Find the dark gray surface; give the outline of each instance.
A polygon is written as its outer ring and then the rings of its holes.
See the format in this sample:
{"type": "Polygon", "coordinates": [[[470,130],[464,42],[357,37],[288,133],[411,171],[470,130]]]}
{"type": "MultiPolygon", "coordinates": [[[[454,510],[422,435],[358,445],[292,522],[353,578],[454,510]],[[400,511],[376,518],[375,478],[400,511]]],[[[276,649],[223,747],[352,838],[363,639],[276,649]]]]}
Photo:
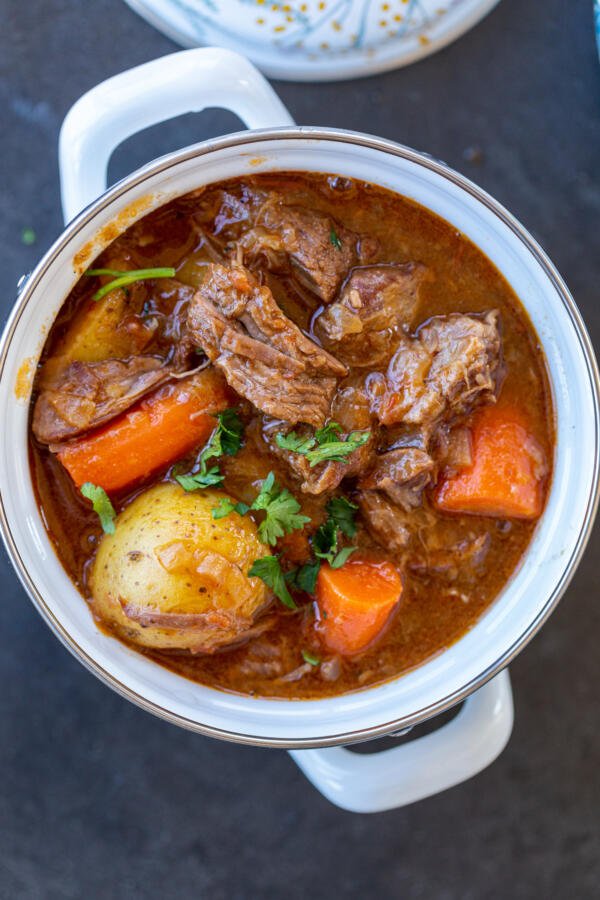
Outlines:
{"type": "MultiPolygon", "coordinates": [[[[497,763],[469,783],[412,807],[367,818],[338,811],[315,793],[284,752],[240,748],[197,737],[150,717],[104,688],[59,645],[30,605],[4,557],[1,561],[1,682],[0,898],[250,898],[361,897],[451,900],[478,898],[592,898],[600,893],[599,605],[598,590],[599,531],[557,613],[511,669],[516,698],[516,727],[509,747],[497,763]]],[[[597,345],[600,338],[600,72],[593,42],[591,0],[503,0],[495,12],[451,48],[408,69],[357,82],[325,86],[277,85],[297,122],[345,127],[394,138],[444,159],[503,201],[538,237],[568,281],[597,345]],[[482,150],[481,163],[469,162],[474,146],[482,150]]],[[[57,132],[66,110],[81,93],[107,76],[175,49],[117,0],[3,0],[0,63],[2,209],[0,213],[2,312],[9,310],[17,277],[30,268],[61,230],[56,163],[57,132]],[[23,227],[35,229],[37,244],[26,248],[20,238],[23,227]]],[[[127,143],[115,155],[113,174],[118,177],[160,153],[236,127],[233,117],[212,111],[163,126],[127,143]]]]}

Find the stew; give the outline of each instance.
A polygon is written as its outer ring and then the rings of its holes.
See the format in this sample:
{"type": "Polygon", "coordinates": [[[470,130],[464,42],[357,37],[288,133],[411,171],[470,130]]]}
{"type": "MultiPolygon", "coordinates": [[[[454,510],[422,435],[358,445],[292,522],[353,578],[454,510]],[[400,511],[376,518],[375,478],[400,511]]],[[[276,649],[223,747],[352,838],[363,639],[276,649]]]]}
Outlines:
{"type": "Polygon", "coordinates": [[[553,412],[543,353],[528,317],[509,285],[482,252],[447,222],[410,200],[379,187],[334,175],[275,173],[233,180],[194,191],[143,217],[110,245],[76,284],[50,332],[37,373],[31,413],[30,459],[40,507],[58,556],[101,627],[165,667],[214,688],[267,697],[318,698],[363,688],[402,674],[456,642],[491,604],[522,560],[544,506],[553,461],[553,412]]]}

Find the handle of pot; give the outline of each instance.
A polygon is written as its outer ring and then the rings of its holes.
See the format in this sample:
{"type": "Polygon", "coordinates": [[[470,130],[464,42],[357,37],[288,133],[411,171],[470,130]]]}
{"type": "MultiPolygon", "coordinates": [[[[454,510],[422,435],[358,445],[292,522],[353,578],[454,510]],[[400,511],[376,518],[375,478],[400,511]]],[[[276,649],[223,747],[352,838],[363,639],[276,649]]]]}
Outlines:
{"type": "Polygon", "coordinates": [[[59,157],[62,203],[65,222],[69,221],[106,189],[107,168],[112,152],[124,140],[140,130],[182,114],[200,111],[208,107],[218,107],[230,110],[239,116],[248,128],[262,128],[294,124],[287,110],[266,80],[246,58],[234,52],[219,48],[198,48],[171,54],[116,75],[93,88],[75,103],[64,120],[59,138],[59,157]]]}
{"type": "Polygon", "coordinates": [[[403,806],[443,791],[472,777],[493,762],[506,746],[512,730],[514,716],[511,687],[508,671],[504,670],[466,700],[457,716],[437,731],[392,749],[369,754],[358,754],[342,747],[290,751],[292,757],[314,786],[331,802],[346,810],[363,813],[377,812],[403,806]]]}

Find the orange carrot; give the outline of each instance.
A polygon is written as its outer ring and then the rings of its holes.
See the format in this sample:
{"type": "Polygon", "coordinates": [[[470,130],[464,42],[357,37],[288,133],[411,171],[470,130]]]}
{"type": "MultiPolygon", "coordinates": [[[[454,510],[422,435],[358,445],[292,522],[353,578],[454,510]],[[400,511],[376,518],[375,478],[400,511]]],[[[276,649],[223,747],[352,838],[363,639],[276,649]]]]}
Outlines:
{"type": "Polygon", "coordinates": [[[473,465],[440,480],[434,498],[434,504],[441,511],[453,513],[533,519],[541,514],[543,503],[543,480],[546,470],[543,450],[527,428],[525,416],[515,407],[504,404],[483,408],[472,420],[473,465]]]}
{"type": "Polygon", "coordinates": [[[78,487],[88,481],[100,486],[108,492],[120,490],[159,470],[207,440],[216,425],[213,414],[226,408],[232,400],[232,395],[219,371],[209,368],[193,376],[170,383],[142,400],[129,410],[93,432],[69,444],[57,454],[78,487]]]}
{"type": "Polygon", "coordinates": [[[321,567],[317,581],[316,594],[321,617],[319,629],[324,642],[330,650],[345,655],[355,654],[363,650],[378,637],[387,622],[402,593],[402,585],[399,572],[391,562],[375,562],[353,557],[336,570],[326,564],[321,567]]]}

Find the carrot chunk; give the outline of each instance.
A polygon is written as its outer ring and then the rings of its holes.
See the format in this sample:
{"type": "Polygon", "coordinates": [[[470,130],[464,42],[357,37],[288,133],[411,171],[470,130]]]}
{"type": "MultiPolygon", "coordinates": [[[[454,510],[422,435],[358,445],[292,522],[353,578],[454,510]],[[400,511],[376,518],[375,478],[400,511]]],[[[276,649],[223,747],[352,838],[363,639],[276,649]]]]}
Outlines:
{"type": "Polygon", "coordinates": [[[208,439],[216,424],[213,414],[226,408],[232,400],[232,395],[220,373],[210,368],[188,378],[168,384],[138,403],[129,410],[93,432],[67,445],[58,453],[58,457],[78,487],[88,481],[100,486],[108,492],[121,490],[150,475],[177,459],[208,439]]]}
{"type": "Polygon", "coordinates": [[[543,503],[543,480],[547,470],[543,450],[527,428],[524,414],[514,406],[500,405],[483,408],[472,420],[472,434],[473,456],[471,465],[455,474],[441,478],[434,496],[434,506],[445,512],[512,518],[535,519],[541,514],[543,503]]]}
{"type": "Polygon", "coordinates": [[[391,562],[373,562],[352,557],[340,568],[334,569],[326,564],[321,567],[317,581],[316,594],[321,617],[319,630],[324,642],[330,650],[345,655],[356,654],[364,649],[377,638],[387,623],[394,608],[400,599],[402,588],[400,574],[391,562]]]}

